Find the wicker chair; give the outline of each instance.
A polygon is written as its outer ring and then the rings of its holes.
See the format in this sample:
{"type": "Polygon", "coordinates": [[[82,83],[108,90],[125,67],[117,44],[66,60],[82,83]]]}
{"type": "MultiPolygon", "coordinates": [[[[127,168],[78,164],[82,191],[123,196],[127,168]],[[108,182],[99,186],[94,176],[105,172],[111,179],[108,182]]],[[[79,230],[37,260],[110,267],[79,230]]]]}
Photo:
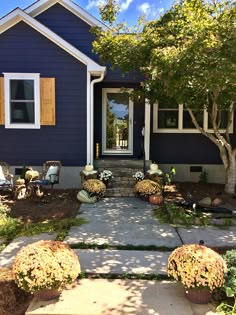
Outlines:
{"type": "Polygon", "coordinates": [[[47,161],[43,164],[42,173],[39,179],[33,180],[31,181],[27,184],[28,188],[32,187],[32,186],[37,190],[41,191],[41,187],[50,185],[52,190],[54,185],[59,183],[60,173],[60,172],[62,165],[60,161],[47,161]]]}
{"type": "Polygon", "coordinates": [[[13,185],[13,177],[15,177],[11,174],[10,173],[9,169],[10,169],[9,165],[5,162],[4,161],[0,161],[0,189],[11,189],[12,191],[13,185]]]}
{"type": "Polygon", "coordinates": [[[48,181],[48,185],[51,185],[51,189],[53,188],[54,184],[59,184],[60,174],[60,172],[62,165],[60,161],[46,161],[43,165],[43,179],[44,181],[48,181]]]}

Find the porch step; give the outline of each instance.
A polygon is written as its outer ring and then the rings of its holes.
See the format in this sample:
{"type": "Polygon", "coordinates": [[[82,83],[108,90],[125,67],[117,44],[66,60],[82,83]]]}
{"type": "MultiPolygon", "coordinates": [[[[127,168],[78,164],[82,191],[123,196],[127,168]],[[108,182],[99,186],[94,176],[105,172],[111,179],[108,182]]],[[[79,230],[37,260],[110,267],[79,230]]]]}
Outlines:
{"type": "Polygon", "coordinates": [[[105,197],[133,197],[135,196],[133,186],[132,188],[124,187],[116,187],[110,188],[108,187],[105,194],[105,197]]]}
{"type": "MultiPolygon", "coordinates": [[[[143,160],[121,159],[105,159],[103,160],[96,160],[94,164],[96,169],[100,172],[106,169],[112,171],[114,178],[109,181],[108,187],[106,193],[106,197],[121,196],[123,197],[128,196],[134,196],[134,191],[133,191],[135,183],[135,179],[133,177],[134,174],[139,171],[143,171],[144,165],[143,160]]],[[[145,164],[146,168],[148,168],[150,164],[150,161],[146,161],[145,164]]]]}

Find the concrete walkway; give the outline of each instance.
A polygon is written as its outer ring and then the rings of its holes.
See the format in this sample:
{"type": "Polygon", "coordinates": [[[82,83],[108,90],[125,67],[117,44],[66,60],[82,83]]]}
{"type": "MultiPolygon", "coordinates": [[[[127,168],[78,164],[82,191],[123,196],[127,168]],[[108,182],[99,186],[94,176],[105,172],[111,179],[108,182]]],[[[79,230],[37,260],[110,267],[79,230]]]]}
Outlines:
{"type": "Polygon", "coordinates": [[[27,311],[26,315],[115,315],[211,315],[215,314],[210,305],[195,305],[190,303],[183,297],[184,293],[181,285],[164,281],[160,282],[144,280],[112,280],[96,279],[96,280],[82,279],[75,288],[68,290],[64,290],[58,301],[53,301],[45,302],[34,299],[27,311]]]}
{"type": "MultiPolygon", "coordinates": [[[[82,204],[78,216],[87,219],[88,223],[78,227],[72,227],[64,241],[71,246],[82,242],[88,244],[110,245],[111,249],[104,250],[94,249],[75,249],[80,260],[82,272],[97,274],[145,274],[166,275],[166,267],[169,254],[173,248],[190,243],[198,243],[202,239],[207,246],[220,247],[236,246],[236,226],[225,230],[212,227],[177,228],[167,224],[161,224],[153,214],[155,206],[136,198],[117,197],[119,198],[107,198],[95,204],[82,204]],[[140,246],[129,250],[112,248],[117,246],[129,246],[140,246]],[[152,246],[154,250],[147,250],[152,246]]],[[[99,279],[93,280],[85,279],[72,291],[63,291],[62,298],[58,301],[51,302],[43,307],[38,306],[45,304],[34,299],[26,314],[31,315],[52,314],[56,315],[65,314],[74,315],[127,314],[193,315],[216,314],[211,311],[211,305],[203,306],[193,305],[186,301],[181,288],[174,283],[165,283],[156,281],[130,280],[113,280],[99,279]]],[[[5,248],[0,255],[0,267],[10,266],[16,253],[21,247],[40,239],[56,239],[56,234],[44,234],[36,237],[20,238],[15,240],[5,248]]]]}
{"type": "Polygon", "coordinates": [[[168,224],[160,224],[158,220],[154,217],[153,212],[154,206],[137,198],[131,197],[119,197],[115,198],[106,198],[98,203],[94,204],[82,204],[79,215],[88,220],[89,223],[78,227],[72,227],[68,235],[65,240],[66,243],[75,245],[80,242],[88,243],[116,245],[121,245],[125,246],[129,245],[138,246],[150,246],[174,248],[180,246],[182,243],[175,229],[168,224]]]}

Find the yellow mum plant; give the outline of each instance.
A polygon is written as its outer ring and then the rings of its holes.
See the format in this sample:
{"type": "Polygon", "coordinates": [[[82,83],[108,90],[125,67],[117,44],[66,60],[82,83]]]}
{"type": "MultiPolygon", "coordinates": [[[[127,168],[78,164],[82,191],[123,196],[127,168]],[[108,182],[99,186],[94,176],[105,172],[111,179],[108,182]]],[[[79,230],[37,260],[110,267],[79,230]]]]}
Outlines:
{"type": "Polygon", "coordinates": [[[101,180],[95,179],[87,179],[83,184],[83,189],[87,191],[90,195],[95,195],[101,197],[103,196],[106,190],[106,186],[101,180]]]}
{"type": "Polygon", "coordinates": [[[74,251],[67,245],[58,241],[40,241],[22,248],[16,255],[12,268],[14,280],[19,287],[28,292],[32,293],[44,289],[56,289],[61,290],[66,285],[74,282],[81,270],[78,258],[74,251]]]}
{"type": "Polygon", "coordinates": [[[142,180],[137,182],[134,188],[134,192],[139,194],[142,195],[148,196],[156,194],[161,194],[161,186],[160,184],[148,179],[144,180],[142,180]]]}
{"type": "Polygon", "coordinates": [[[227,268],[226,263],[222,257],[217,253],[211,249],[207,247],[201,245],[193,244],[188,245],[184,245],[174,250],[170,255],[168,259],[167,273],[175,279],[183,284],[185,288],[194,288],[207,287],[212,292],[215,288],[223,286],[224,282],[224,274],[227,268]]]}

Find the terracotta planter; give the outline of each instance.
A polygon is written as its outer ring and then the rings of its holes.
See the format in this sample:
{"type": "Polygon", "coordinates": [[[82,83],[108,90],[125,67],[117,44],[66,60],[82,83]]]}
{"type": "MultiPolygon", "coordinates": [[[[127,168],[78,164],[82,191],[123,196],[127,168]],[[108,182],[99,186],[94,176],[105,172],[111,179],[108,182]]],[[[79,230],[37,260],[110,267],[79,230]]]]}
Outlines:
{"type": "Polygon", "coordinates": [[[149,201],[149,195],[142,195],[140,194],[139,196],[141,200],[145,201],[149,201]]]}
{"type": "Polygon", "coordinates": [[[47,301],[59,298],[60,294],[60,292],[58,290],[54,289],[44,289],[37,291],[34,293],[34,297],[38,299],[43,301],[47,301]]]}
{"type": "Polygon", "coordinates": [[[202,287],[204,288],[195,288],[185,289],[185,297],[191,302],[195,304],[208,304],[211,300],[212,294],[208,288],[206,288],[202,287]]]}

